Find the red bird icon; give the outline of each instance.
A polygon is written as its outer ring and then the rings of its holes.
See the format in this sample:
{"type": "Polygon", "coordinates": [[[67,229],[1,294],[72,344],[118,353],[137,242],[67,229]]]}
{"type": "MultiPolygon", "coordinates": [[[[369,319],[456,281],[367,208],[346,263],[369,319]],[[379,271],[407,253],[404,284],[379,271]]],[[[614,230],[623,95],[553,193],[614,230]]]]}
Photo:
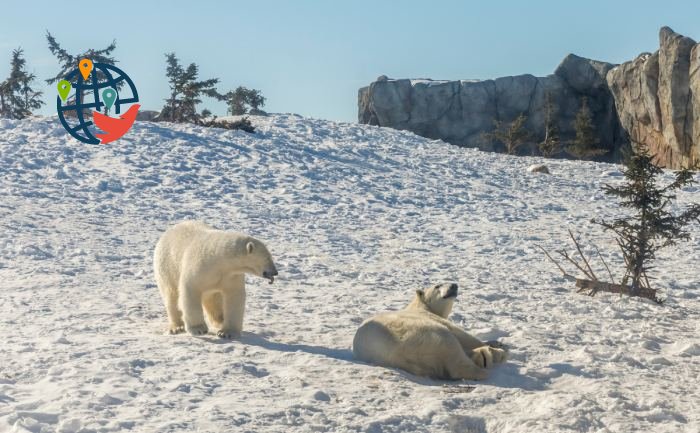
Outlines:
{"type": "Polygon", "coordinates": [[[139,104],[134,104],[122,115],[118,118],[113,118],[96,111],[93,114],[93,121],[97,127],[106,132],[106,134],[95,134],[102,144],[106,144],[120,138],[130,129],[134,122],[140,106],[139,104]]]}

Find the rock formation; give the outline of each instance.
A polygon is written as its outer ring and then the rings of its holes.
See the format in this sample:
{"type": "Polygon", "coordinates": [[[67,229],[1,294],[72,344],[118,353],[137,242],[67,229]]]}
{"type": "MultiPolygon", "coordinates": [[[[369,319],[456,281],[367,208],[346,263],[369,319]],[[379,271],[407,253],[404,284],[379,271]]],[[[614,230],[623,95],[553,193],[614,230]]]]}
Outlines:
{"type": "Polygon", "coordinates": [[[530,147],[524,153],[537,153],[536,144],[544,138],[545,100],[550,95],[554,108],[554,116],[563,142],[567,142],[574,137],[573,120],[585,97],[591,111],[598,138],[597,147],[609,149],[608,160],[618,160],[623,146],[646,144],[664,166],[675,168],[697,162],[700,157],[700,49],[692,39],[678,35],[665,26],[660,32],[661,48],[657,53],[640,55],[636,60],[618,65],[586,59],[571,54],[565,57],[553,74],[545,77],[524,75],[480,81],[476,80],[447,81],[392,79],[382,76],[368,86],[360,89],[358,97],[359,122],[408,130],[430,138],[442,139],[453,144],[499,151],[498,145],[484,138],[484,133],[492,131],[495,120],[510,122],[522,113],[527,116],[526,126],[533,138],[530,147]]]}
{"type": "Polygon", "coordinates": [[[608,85],[614,95],[617,111],[622,125],[629,135],[632,146],[646,145],[652,153],[656,155],[658,163],[671,168],[678,168],[700,162],[700,46],[691,39],[675,33],[668,26],[660,30],[660,49],[653,54],[646,53],[642,54],[632,61],[618,66],[610,71],[607,76],[608,85]]]}
{"type": "Polygon", "coordinates": [[[614,65],[586,59],[570,54],[561,63],[553,75],[542,77],[523,75],[480,81],[476,80],[444,81],[399,79],[394,81],[383,76],[359,91],[359,122],[408,130],[423,136],[439,139],[458,145],[498,151],[499,144],[484,138],[483,133],[493,131],[495,121],[511,122],[522,113],[527,116],[526,127],[532,137],[532,143],[525,153],[535,153],[536,143],[544,139],[545,125],[545,100],[549,94],[553,105],[553,115],[563,140],[573,139],[573,121],[585,97],[592,113],[600,145],[609,149],[617,149],[621,140],[619,124],[605,78],[606,74],[614,65]]]}

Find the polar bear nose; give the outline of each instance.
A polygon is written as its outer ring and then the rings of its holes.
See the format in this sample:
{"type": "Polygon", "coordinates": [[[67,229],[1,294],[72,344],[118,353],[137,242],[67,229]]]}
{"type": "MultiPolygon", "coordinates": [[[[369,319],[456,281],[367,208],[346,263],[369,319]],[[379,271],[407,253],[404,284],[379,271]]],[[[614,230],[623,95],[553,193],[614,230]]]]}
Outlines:
{"type": "Polygon", "coordinates": [[[267,270],[263,271],[263,278],[267,279],[271,282],[269,283],[272,284],[274,280],[274,277],[278,275],[278,271],[277,270],[273,268],[272,270],[267,270]]]}
{"type": "Polygon", "coordinates": [[[443,292],[443,294],[442,298],[444,299],[453,298],[457,296],[458,290],[458,285],[454,283],[450,284],[446,292],[443,292]]]}

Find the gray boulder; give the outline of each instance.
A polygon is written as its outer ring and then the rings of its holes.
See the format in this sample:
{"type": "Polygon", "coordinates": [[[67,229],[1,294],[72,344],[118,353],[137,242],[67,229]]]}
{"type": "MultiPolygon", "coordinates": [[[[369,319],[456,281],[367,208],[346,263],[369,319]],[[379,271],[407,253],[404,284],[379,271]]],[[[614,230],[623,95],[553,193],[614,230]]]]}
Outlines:
{"type": "Polygon", "coordinates": [[[141,121],[154,121],[160,113],[158,111],[150,110],[141,110],[137,113],[136,120],[141,121]]]}
{"type": "Polygon", "coordinates": [[[566,82],[571,88],[580,93],[590,93],[594,91],[607,91],[606,75],[608,71],[615,66],[612,64],[583,58],[569,53],[555,70],[554,74],[566,82]]]}

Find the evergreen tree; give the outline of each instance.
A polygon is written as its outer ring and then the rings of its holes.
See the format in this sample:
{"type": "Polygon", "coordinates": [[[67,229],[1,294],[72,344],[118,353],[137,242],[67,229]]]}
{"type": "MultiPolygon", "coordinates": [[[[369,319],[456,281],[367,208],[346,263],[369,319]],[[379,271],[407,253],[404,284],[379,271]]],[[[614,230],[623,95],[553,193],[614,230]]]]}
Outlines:
{"type": "Polygon", "coordinates": [[[679,240],[689,240],[689,233],[684,229],[687,224],[693,221],[700,223],[700,204],[692,204],[681,212],[676,214],[671,213],[669,209],[676,197],[674,191],[694,182],[693,173],[686,169],[675,172],[675,181],[663,187],[657,185],[657,177],[663,170],[653,163],[653,156],[649,154],[647,148],[643,146],[638,149],[636,154],[628,156],[624,173],[627,183],[617,187],[606,185],[604,189],[606,194],[620,199],[620,206],[634,210],[633,215],[616,219],[611,222],[601,220],[596,222],[617,235],[617,242],[622,252],[626,268],[621,285],[631,285],[632,294],[637,294],[641,288],[650,288],[649,278],[647,272],[651,269],[650,262],[655,259],[657,250],[673,245],[679,240]]]}
{"type": "MultiPolygon", "coordinates": [[[[60,71],[53,77],[46,80],[47,84],[53,84],[65,78],[67,74],[78,67],[78,63],[81,59],[86,58],[90,59],[93,63],[101,63],[113,65],[118,61],[112,56],[112,52],[116,49],[116,40],[114,40],[105,48],[99,50],[91,49],[75,54],[70,54],[63,48],[59,44],[51,33],[47,31],[46,36],[49,50],[56,58],[60,65],[60,71]]],[[[93,78],[99,81],[102,81],[108,78],[100,71],[96,70],[93,78]]],[[[68,99],[67,104],[70,105],[75,103],[75,94],[68,99]]],[[[125,83],[120,81],[117,85],[117,90],[120,90],[125,83]]],[[[81,90],[81,100],[84,100],[85,90],[81,90]]],[[[83,110],[84,116],[89,115],[89,109],[83,110]]],[[[72,115],[73,111],[69,111],[66,115],[72,115]]]]}
{"type": "Polygon", "coordinates": [[[241,115],[246,114],[247,110],[246,103],[246,92],[244,87],[240,86],[233,91],[230,91],[225,94],[225,100],[228,106],[228,113],[232,115],[241,115]]]}
{"type": "Polygon", "coordinates": [[[262,96],[260,91],[240,86],[233,91],[230,91],[223,96],[228,106],[228,113],[232,115],[243,115],[249,112],[248,106],[250,108],[250,112],[259,112],[261,107],[264,106],[266,98],[262,96]]]}
{"type": "Polygon", "coordinates": [[[249,89],[248,98],[248,102],[250,106],[250,112],[259,112],[264,105],[266,100],[266,98],[262,96],[261,91],[253,89],[249,89]]]}
{"type": "Polygon", "coordinates": [[[544,119],[545,135],[544,139],[538,146],[543,156],[550,157],[559,152],[560,144],[559,130],[556,123],[555,114],[555,107],[552,98],[551,93],[547,92],[545,97],[544,112],[544,119]]]}
{"type": "Polygon", "coordinates": [[[525,124],[527,117],[521,113],[516,119],[511,122],[507,123],[497,120],[494,121],[494,130],[489,133],[485,133],[483,137],[500,142],[505,146],[507,153],[512,155],[516,153],[517,149],[530,139],[530,134],[525,128],[525,124]]]}
{"type": "Polygon", "coordinates": [[[219,79],[198,80],[198,66],[192,62],[186,69],[182,66],[174,53],[167,53],[166,58],[167,65],[166,74],[170,85],[171,93],[160,115],[158,120],[182,123],[186,122],[199,123],[202,118],[211,114],[208,110],[201,113],[196,112],[196,106],[203,101],[199,98],[203,95],[218,99],[224,99],[217,91],[214,86],[218,83],[219,79]]]}
{"type": "Polygon", "coordinates": [[[44,103],[40,98],[43,92],[32,89],[32,83],[35,79],[35,75],[27,72],[25,68],[26,62],[23,56],[23,50],[19,48],[12,52],[11,69],[10,76],[0,84],[0,115],[16,119],[21,119],[31,115],[33,110],[40,108],[44,103]]]}
{"type": "Polygon", "coordinates": [[[581,107],[577,113],[574,121],[575,137],[571,145],[566,149],[568,153],[577,158],[582,159],[594,157],[607,153],[609,151],[597,147],[599,141],[598,139],[590,110],[588,106],[588,101],[585,96],[582,100],[581,107]]]}
{"type": "MultiPolygon", "coordinates": [[[[111,54],[116,48],[116,40],[114,40],[105,48],[100,50],[90,49],[80,53],[75,54],[71,54],[61,47],[52,34],[48,30],[46,36],[50,52],[56,57],[60,65],[60,71],[53,77],[46,80],[48,84],[56,83],[64,78],[69,72],[78,67],[78,63],[82,58],[87,58],[96,63],[103,63],[113,65],[118,62],[111,54]]],[[[105,78],[100,74],[96,77],[101,80],[105,78]]]]}

